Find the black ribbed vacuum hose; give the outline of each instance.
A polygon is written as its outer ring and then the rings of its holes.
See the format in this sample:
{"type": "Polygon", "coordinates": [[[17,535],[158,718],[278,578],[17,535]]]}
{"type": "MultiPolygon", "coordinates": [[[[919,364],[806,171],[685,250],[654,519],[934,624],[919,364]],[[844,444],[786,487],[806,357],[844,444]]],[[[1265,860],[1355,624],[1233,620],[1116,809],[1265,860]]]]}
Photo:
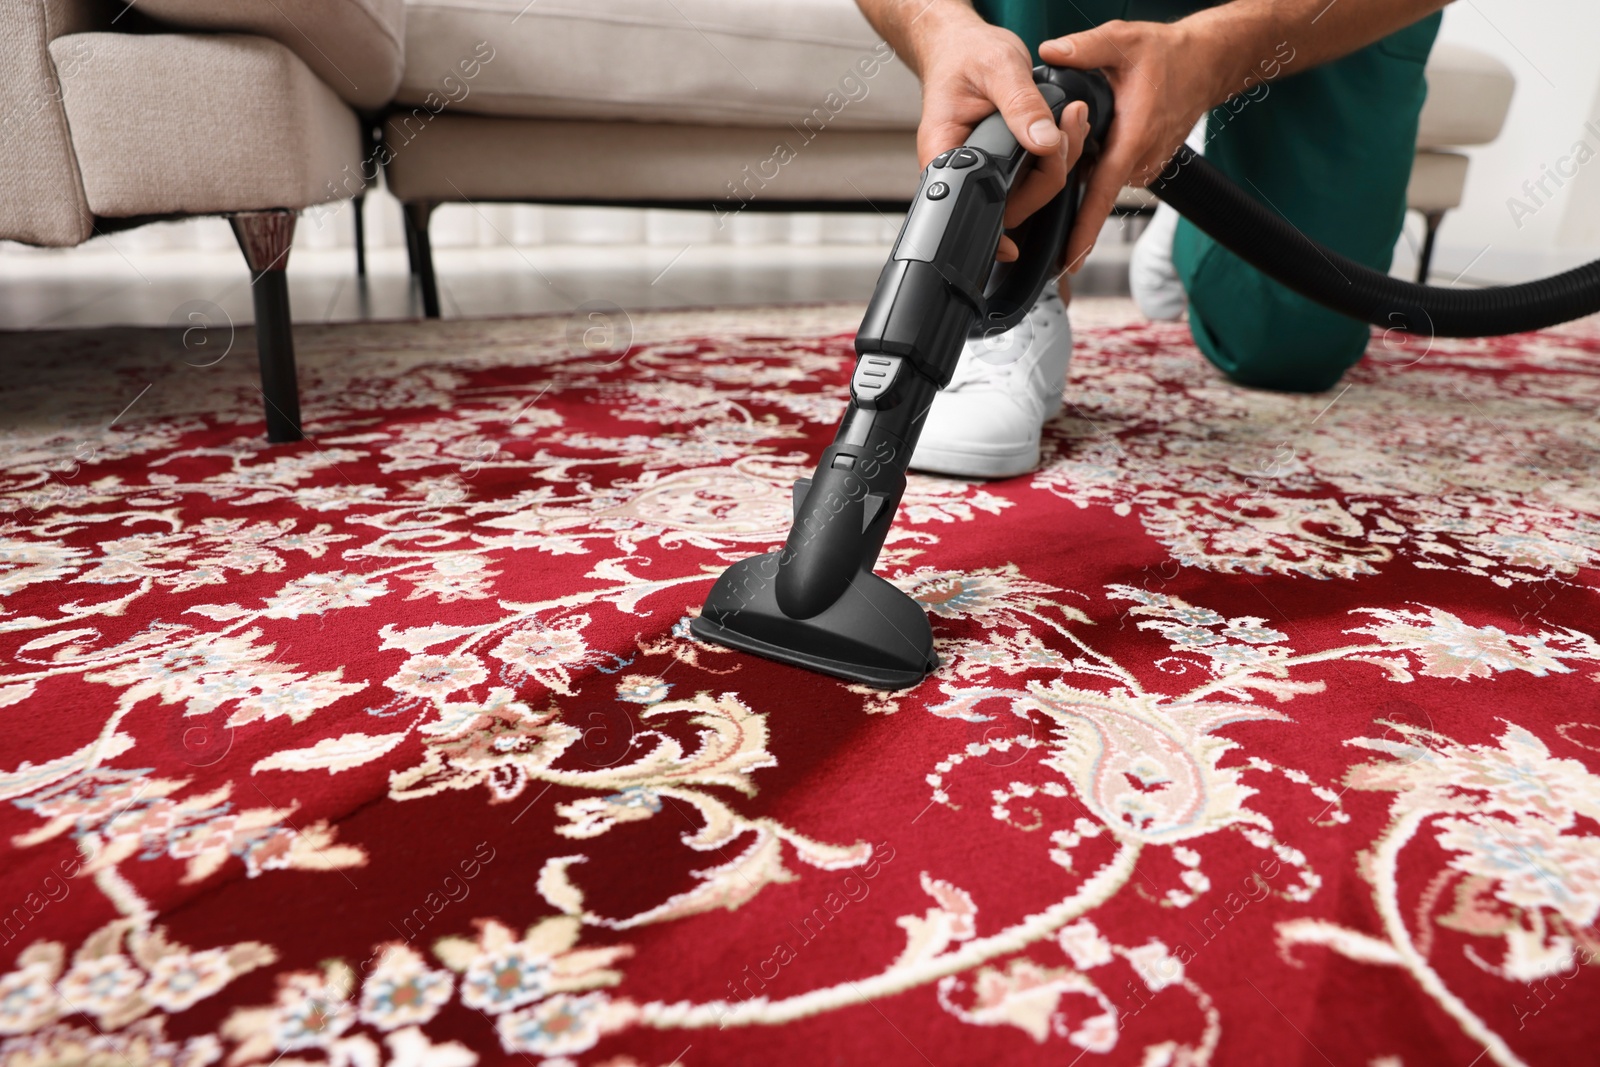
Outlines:
{"type": "Polygon", "coordinates": [[[1600,311],[1600,260],[1551,277],[1509,286],[1463,289],[1419,285],[1374,271],[1311,240],[1280,215],[1260,203],[1186,145],[1181,147],[1164,173],[1148,187],[1184,217],[1242,259],[1300,295],[1356,320],[1428,336],[1480,337],[1536,330],[1600,311]]]}

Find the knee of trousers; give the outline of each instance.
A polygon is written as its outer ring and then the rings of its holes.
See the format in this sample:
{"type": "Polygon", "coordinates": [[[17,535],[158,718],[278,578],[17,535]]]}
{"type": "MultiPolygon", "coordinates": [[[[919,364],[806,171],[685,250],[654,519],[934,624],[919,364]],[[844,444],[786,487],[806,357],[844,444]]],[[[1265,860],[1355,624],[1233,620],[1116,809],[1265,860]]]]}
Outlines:
{"type": "Polygon", "coordinates": [[[1251,387],[1294,392],[1319,392],[1330,388],[1362,357],[1370,339],[1370,327],[1321,307],[1270,279],[1222,248],[1213,246],[1188,265],[1178,256],[1179,273],[1189,297],[1189,322],[1194,341],[1206,357],[1234,382],[1251,387]]]}

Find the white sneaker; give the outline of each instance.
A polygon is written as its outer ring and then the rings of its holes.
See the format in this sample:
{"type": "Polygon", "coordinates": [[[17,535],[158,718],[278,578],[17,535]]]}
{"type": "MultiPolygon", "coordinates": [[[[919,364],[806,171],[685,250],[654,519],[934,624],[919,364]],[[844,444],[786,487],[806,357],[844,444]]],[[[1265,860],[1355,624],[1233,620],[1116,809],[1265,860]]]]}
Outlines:
{"type": "Polygon", "coordinates": [[[1179,217],[1177,211],[1162,202],[1135,244],[1129,263],[1129,285],[1132,297],[1142,313],[1152,321],[1174,321],[1182,317],[1187,303],[1186,294],[1173,262],[1173,246],[1179,217]]]}
{"type": "MultiPolygon", "coordinates": [[[[1174,321],[1182,317],[1187,303],[1186,294],[1173,263],[1173,246],[1179,217],[1176,211],[1165,203],[1160,203],[1148,225],[1136,243],[1130,258],[1129,283],[1131,294],[1142,313],[1152,321],[1174,321]]],[[[1203,115],[1185,140],[1186,146],[1203,156],[1206,142],[1206,120],[1203,115]]]]}
{"type": "Polygon", "coordinates": [[[1072,345],[1070,322],[1054,285],[1049,285],[1025,318],[1014,329],[990,337],[967,340],[951,383],[934,398],[910,466],[920,471],[964,477],[1003,478],[1027,473],[1038,465],[1042,424],[1059,411],[1072,345]]]}

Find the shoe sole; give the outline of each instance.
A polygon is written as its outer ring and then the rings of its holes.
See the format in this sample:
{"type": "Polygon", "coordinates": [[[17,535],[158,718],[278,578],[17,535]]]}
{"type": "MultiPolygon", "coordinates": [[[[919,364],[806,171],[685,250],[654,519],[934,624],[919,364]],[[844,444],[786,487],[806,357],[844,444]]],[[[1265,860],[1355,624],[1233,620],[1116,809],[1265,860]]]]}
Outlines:
{"type": "Polygon", "coordinates": [[[951,450],[929,447],[919,443],[909,466],[918,472],[968,478],[995,479],[1011,478],[1029,473],[1039,466],[1040,450],[1036,445],[1027,449],[984,454],[966,450],[951,450]]]}

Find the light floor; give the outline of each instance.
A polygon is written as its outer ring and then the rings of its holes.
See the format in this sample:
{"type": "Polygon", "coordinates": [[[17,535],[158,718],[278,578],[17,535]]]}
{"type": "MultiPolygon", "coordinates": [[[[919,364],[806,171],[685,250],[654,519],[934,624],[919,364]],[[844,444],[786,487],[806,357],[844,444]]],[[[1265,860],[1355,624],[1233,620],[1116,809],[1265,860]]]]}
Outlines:
{"type": "MultiPolygon", "coordinates": [[[[802,245],[704,246],[679,250],[658,245],[552,246],[439,249],[435,254],[443,314],[447,318],[567,312],[596,301],[628,309],[867,300],[888,255],[889,245],[802,245]]],[[[75,250],[0,252],[0,331],[127,325],[163,326],[228,320],[237,325],[253,321],[248,272],[237,249],[139,251],[97,240],[75,250]]],[[[384,248],[371,252],[367,279],[357,279],[351,249],[295,249],[288,268],[293,316],[297,323],[409,318],[420,315],[420,303],[402,249],[384,248]]],[[[1076,279],[1075,290],[1085,295],[1126,295],[1127,243],[1105,240],[1076,279]]]]}

